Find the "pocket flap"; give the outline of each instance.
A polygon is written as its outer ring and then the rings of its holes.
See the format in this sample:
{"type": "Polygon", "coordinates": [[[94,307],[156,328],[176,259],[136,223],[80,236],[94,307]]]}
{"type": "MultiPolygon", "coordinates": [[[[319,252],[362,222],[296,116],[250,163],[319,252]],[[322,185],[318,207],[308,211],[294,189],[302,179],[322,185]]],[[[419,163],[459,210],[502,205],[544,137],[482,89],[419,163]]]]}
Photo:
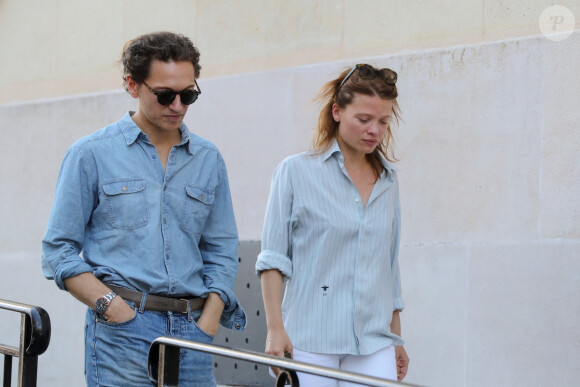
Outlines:
{"type": "Polygon", "coordinates": [[[187,195],[192,198],[197,200],[207,205],[209,205],[213,203],[214,199],[214,194],[203,189],[186,185],[185,187],[187,195]]]}
{"type": "Polygon", "coordinates": [[[139,192],[144,190],[145,186],[145,180],[132,180],[130,181],[118,181],[110,183],[104,184],[103,187],[105,194],[110,195],[115,195],[122,194],[139,192]]]}

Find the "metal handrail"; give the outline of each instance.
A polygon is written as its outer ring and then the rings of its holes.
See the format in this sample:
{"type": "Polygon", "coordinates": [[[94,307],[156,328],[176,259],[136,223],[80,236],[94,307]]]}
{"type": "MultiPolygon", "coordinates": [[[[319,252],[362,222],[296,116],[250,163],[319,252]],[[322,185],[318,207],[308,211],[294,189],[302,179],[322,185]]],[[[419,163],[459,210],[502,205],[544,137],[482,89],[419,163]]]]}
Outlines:
{"type": "Polygon", "coordinates": [[[236,349],[210,344],[169,337],[160,337],[153,341],[150,348],[148,360],[148,371],[151,382],[157,386],[178,385],[179,367],[179,348],[195,350],[223,356],[280,368],[287,371],[296,371],[376,387],[418,387],[415,385],[393,381],[327,367],[317,366],[302,362],[251,351],[236,349]]]}
{"type": "Polygon", "coordinates": [[[0,344],[0,354],[4,354],[4,367],[3,386],[8,387],[11,385],[12,363],[12,357],[19,357],[18,378],[18,387],[36,387],[38,356],[46,351],[49,345],[51,332],[50,318],[47,312],[41,307],[0,299],[0,309],[21,313],[20,340],[19,347],[14,347],[2,344],[0,344]]]}

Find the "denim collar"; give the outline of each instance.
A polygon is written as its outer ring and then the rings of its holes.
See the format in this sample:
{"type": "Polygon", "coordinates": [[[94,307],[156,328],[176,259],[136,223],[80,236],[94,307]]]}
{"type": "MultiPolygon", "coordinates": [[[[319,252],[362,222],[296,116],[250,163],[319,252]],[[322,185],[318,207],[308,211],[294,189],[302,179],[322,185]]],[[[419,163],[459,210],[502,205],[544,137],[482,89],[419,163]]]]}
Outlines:
{"type": "MultiPolygon", "coordinates": [[[[128,111],[119,122],[120,129],[125,139],[127,146],[131,145],[137,141],[140,138],[149,142],[148,136],[144,133],[134,121],[131,116],[135,113],[132,111],[128,111]]],[[[177,146],[187,145],[187,149],[189,153],[193,155],[193,146],[190,140],[190,134],[188,128],[183,122],[179,128],[181,135],[181,141],[177,146]]]]}

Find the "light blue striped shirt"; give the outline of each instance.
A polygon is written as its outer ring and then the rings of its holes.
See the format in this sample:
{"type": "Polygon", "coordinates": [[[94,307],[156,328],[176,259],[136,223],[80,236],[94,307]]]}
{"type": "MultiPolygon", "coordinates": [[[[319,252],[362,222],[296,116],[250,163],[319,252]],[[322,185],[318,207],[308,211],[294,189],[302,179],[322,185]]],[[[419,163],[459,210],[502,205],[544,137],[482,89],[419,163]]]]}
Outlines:
{"type": "Polygon", "coordinates": [[[261,251],[256,264],[257,273],[270,269],[278,269],[287,280],[282,309],[285,328],[295,348],[309,352],[339,354],[369,354],[387,346],[404,344],[402,339],[390,331],[393,310],[403,310],[398,257],[400,234],[400,210],[397,172],[383,159],[384,170],[375,184],[365,209],[358,191],[348,175],[339,145],[335,142],[329,150],[319,156],[309,152],[288,157],[279,165],[274,174],[266,212],[261,251]]]}

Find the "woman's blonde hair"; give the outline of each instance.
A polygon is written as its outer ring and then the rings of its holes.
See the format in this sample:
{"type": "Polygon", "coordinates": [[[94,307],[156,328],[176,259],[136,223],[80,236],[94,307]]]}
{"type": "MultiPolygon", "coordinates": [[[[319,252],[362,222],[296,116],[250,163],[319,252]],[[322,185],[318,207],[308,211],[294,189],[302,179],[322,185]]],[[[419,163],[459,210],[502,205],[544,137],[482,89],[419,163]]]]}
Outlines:
{"type": "MultiPolygon", "coordinates": [[[[331,145],[338,133],[339,123],[335,121],[332,112],[333,105],[336,103],[340,108],[344,108],[352,102],[356,93],[372,96],[377,96],[385,100],[393,100],[392,115],[397,124],[401,118],[399,106],[396,99],[398,95],[396,84],[397,74],[389,69],[378,69],[370,65],[364,64],[343,71],[339,77],[326,83],[321,89],[315,100],[322,106],[313,140],[313,147],[316,154],[324,153],[331,145]]],[[[366,156],[373,168],[377,179],[383,169],[380,156],[391,162],[397,161],[394,154],[391,124],[389,124],[385,135],[374,151],[366,156]]]]}

